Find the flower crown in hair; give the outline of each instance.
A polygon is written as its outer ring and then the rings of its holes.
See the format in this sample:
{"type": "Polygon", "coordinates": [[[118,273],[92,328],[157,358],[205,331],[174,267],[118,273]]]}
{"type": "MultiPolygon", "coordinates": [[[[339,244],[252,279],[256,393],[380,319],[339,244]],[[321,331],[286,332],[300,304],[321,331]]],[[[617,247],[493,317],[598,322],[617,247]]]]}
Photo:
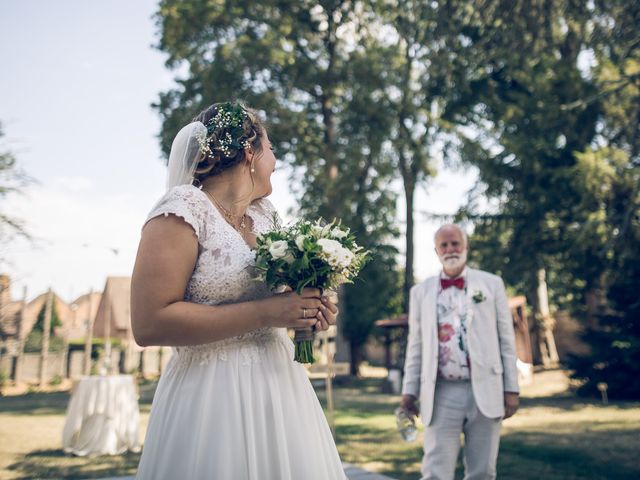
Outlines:
{"type": "Polygon", "coordinates": [[[222,152],[225,156],[230,157],[233,150],[247,149],[250,145],[250,140],[241,138],[245,135],[243,126],[248,115],[244,108],[238,104],[228,102],[218,105],[216,113],[205,125],[207,131],[206,136],[202,135],[198,138],[199,150],[206,155],[212,155],[211,142],[215,138],[214,147],[222,152]]]}

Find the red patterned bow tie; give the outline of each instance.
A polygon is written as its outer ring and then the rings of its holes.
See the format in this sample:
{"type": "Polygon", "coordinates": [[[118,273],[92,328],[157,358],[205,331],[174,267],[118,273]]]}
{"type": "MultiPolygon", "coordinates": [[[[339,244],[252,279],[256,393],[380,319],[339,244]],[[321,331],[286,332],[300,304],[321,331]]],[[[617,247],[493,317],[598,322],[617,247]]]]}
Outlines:
{"type": "Polygon", "coordinates": [[[443,290],[453,286],[461,290],[464,289],[465,284],[465,280],[464,277],[460,277],[453,279],[449,279],[441,278],[440,281],[441,287],[443,290]]]}

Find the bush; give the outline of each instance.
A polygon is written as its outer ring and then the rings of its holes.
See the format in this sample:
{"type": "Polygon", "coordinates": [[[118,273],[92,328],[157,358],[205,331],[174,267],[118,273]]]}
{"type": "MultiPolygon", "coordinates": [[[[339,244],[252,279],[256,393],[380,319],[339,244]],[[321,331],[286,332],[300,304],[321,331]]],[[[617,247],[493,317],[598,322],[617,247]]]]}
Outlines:
{"type": "Polygon", "coordinates": [[[580,395],[601,396],[597,384],[606,383],[610,399],[640,399],[640,384],[637,380],[640,376],[640,301],[638,301],[638,279],[640,279],[640,254],[628,256],[611,283],[607,293],[608,301],[607,309],[599,316],[598,326],[586,330],[583,338],[590,348],[590,355],[572,358],[570,366],[575,370],[572,377],[582,382],[578,390],[580,395]]]}
{"type": "MultiPolygon", "coordinates": [[[[62,326],[62,323],[58,315],[56,303],[55,298],[52,304],[51,313],[50,332],[52,336],[56,327],[62,326]]],[[[37,320],[33,328],[34,332],[35,331],[43,332],[44,328],[44,322],[46,306],[46,302],[44,303],[38,315],[37,320]]]]}
{"type": "MultiPolygon", "coordinates": [[[[37,353],[41,352],[42,342],[42,331],[33,330],[29,334],[25,340],[24,351],[26,353],[37,353]]],[[[49,352],[51,353],[60,352],[64,350],[64,339],[61,337],[51,336],[49,342],[49,352]]]]}

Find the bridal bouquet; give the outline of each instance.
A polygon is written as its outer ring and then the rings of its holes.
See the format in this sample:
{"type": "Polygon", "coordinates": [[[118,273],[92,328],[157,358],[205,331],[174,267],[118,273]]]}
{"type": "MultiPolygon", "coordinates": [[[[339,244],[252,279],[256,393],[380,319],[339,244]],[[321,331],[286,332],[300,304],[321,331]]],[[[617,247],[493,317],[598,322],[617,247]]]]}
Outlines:
{"type": "MultiPolygon", "coordinates": [[[[273,230],[260,235],[257,240],[256,267],[259,273],[259,279],[264,281],[272,289],[287,286],[299,293],[306,287],[317,288],[322,290],[335,289],[342,284],[352,282],[369,258],[370,253],[356,244],[355,239],[348,229],[335,221],[325,225],[319,220],[315,222],[300,221],[288,226],[282,226],[275,220],[273,230]]],[[[295,360],[301,363],[313,363],[313,330],[296,330],[294,338],[295,350],[295,360]]]]}

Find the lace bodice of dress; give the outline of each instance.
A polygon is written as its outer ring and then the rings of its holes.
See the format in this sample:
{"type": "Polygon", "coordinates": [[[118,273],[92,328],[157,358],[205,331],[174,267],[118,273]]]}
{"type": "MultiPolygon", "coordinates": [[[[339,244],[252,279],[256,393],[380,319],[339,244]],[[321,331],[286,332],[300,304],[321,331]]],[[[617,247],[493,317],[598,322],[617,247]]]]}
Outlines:
{"type": "MultiPolygon", "coordinates": [[[[181,218],[193,228],[198,240],[199,251],[196,264],[185,293],[185,300],[196,303],[213,305],[254,300],[270,296],[271,292],[263,282],[256,280],[255,261],[255,253],[236,230],[224,220],[221,214],[213,205],[203,191],[191,185],[180,185],[169,190],[156,205],[148,216],[147,221],[157,216],[173,214],[181,218]]],[[[176,350],[183,356],[209,357],[214,351],[224,357],[224,347],[234,343],[244,343],[259,344],[286,333],[270,328],[264,328],[236,337],[205,345],[190,347],[180,347],[176,350]]],[[[254,233],[259,234],[271,229],[276,211],[268,199],[260,199],[253,202],[247,210],[247,215],[252,219],[254,233]]]]}

